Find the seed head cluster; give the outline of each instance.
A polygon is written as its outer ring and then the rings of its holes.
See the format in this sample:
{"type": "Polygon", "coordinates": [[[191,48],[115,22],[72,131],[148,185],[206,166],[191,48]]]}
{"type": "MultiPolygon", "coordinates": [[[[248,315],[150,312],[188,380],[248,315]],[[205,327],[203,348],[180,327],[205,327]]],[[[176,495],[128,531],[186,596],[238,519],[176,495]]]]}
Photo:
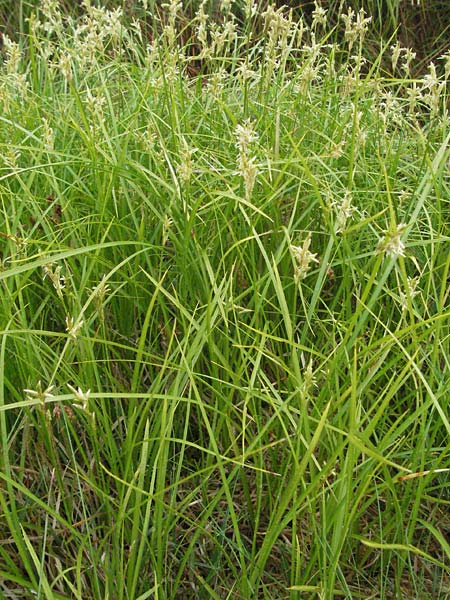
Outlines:
{"type": "Polygon", "coordinates": [[[401,256],[405,256],[405,245],[401,238],[401,237],[407,228],[407,224],[401,223],[386,231],[384,237],[379,240],[376,250],[377,254],[382,254],[394,258],[401,256]]]}
{"type": "Polygon", "coordinates": [[[238,124],[235,129],[236,145],[238,152],[238,171],[243,179],[245,187],[245,196],[248,200],[252,193],[258,172],[258,168],[256,164],[256,157],[251,155],[252,148],[258,139],[258,136],[254,128],[254,124],[248,119],[241,124],[238,124]]]}
{"type": "Polygon", "coordinates": [[[312,267],[313,263],[319,263],[319,259],[317,258],[317,254],[310,251],[312,237],[310,232],[301,246],[291,245],[291,252],[295,260],[294,279],[296,284],[307,276],[312,267]]]}

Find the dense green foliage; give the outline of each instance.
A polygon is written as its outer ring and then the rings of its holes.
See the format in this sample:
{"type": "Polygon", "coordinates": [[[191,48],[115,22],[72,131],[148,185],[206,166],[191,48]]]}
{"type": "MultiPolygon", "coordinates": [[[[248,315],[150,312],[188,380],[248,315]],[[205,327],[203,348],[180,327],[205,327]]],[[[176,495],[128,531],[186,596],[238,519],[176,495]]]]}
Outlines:
{"type": "Polygon", "coordinates": [[[210,15],[205,4],[187,18],[175,2],[140,23],[86,3],[77,16],[69,16],[47,0],[16,39],[4,36],[0,89],[0,331],[0,594],[7,598],[143,599],[214,598],[446,598],[450,592],[449,394],[450,384],[449,124],[447,108],[450,55],[438,57],[415,78],[415,56],[392,39],[367,63],[367,42],[378,31],[367,15],[347,13],[335,42],[334,20],[316,7],[309,28],[286,11],[241,4],[210,15]]]}

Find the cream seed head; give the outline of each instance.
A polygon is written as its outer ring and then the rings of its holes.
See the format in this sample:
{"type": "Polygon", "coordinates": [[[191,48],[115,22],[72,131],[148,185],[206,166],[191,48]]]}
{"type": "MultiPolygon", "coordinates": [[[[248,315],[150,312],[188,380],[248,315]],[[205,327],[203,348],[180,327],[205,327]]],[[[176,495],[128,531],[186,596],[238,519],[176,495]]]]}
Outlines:
{"type": "Polygon", "coordinates": [[[437,73],[435,64],[432,61],[429,65],[428,73],[423,77],[421,90],[423,102],[429,107],[431,116],[436,116],[439,112],[442,96],[443,98],[445,87],[445,81],[440,81],[437,73]]]}
{"type": "Polygon", "coordinates": [[[428,69],[428,73],[424,76],[422,81],[424,89],[431,89],[439,85],[439,79],[437,75],[436,67],[434,63],[430,62],[428,69]]]}
{"type": "Polygon", "coordinates": [[[267,86],[270,83],[273,73],[279,69],[287,60],[289,51],[288,47],[290,38],[295,37],[296,31],[295,25],[293,25],[292,12],[286,13],[285,6],[277,9],[270,4],[262,15],[264,19],[264,27],[266,32],[267,39],[264,50],[264,66],[265,82],[267,86]]]}
{"type": "Polygon", "coordinates": [[[311,27],[314,29],[319,25],[326,28],[327,22],[327,11],[321,7],[319,3],[315,0],[314,5],[314,9],[312,15],[313,18],[311,27]]]}
{"type": "Polygon", "coordinates": [[[71,81],[73,76],[72,73],[72,61],[71,56],[69,52],[61,51],[60,53],[58,62],[54,65],[59,72],[61,73],[66,81],[71,81]]]}
{"type": "Polygon", "coordinates": [[[162,8],[164,8],[168,9],[169,14],[171,18],[176,18],[177,14],[182,10],[183,6],[183,2],[179,0],[170,0],[170,2],[164,3],[162,4],[162,8]]]}
{"type": "Polygon", "coordinates": [[[10,74],[17,73],[22,56],[19,45],[18,43],[14,42],[5,34],[3,37],[3,41],[4,47],[6,51],[6,72],[10,74]]]}
{"type": "Polygon", "coordinates": [[[411,64],[414,60],[416,57],[416,52],[413,51],[409,48],[405,48],[407,49],[404,49],[404,54],[402,66],[402,69],[407,77],[410,76],[411,64]]]}
{"type": "Polygon", "coordinates": [[[390,47],[391,53],[391,58],[392,70],[395,71],[402,51],[402,49],[398,41],[396,41],[395,45],[394,45],[390,47]]]}
{"type": "Polygon", "coordinates": [[[43,265],[42,269],[44,273],[43,277],[43,281],[48,277],[57,293],[61,300],[63,297],[63,291],[65,288],[65,284],[66,280],[65,276],[61,273],[62,269],[61,264],[55,267],[54,263],[50,263],[43,265]]]}
{"type": "Polygon", "coordinates": [[[250,19],[257,15],[258,11],[258,6],[255,0],[246,0],[245,9],[245,13],[246,19],[250,19]]]}
{"type": "Polygon", "coordinates": [[[66,329],[65,329],[71,339],[76,340],[78,336],[85,321],[82,320],[76,321],[72,316],[66,316],[65,321],[66,325],[66,329]]]}
{"type": "Polygon", "coordinates": [[[300,393],[303,399],[306,399],[317,386],[317,381],[315,373],[313,370],[313,362],[311,358],[307,365],[302,374],[303,378],[300,388],[300,393]]]}
{"type": "Polygon", "coordinates": [[[356,209],[352,204],[352,196],[350,192],[346,191],[343,198],[340,202],[336,201],[331,204],[336,213],[335,228],[335,233],[341,233],[345,228],[348,220],[352,218],[354,213],[356,209]]]}
{"type": "Polygon", "coordinates": [[[230,20],[225,23],[222,27],[218,27],[215,23],[212,23],[210,34],[211,36],[211,51],[215,56],[220,56],[224,49],[227,44],[232,44],[236,40],[237,34],[236,27],[234,21],[230,20]]]}
{"type": "Polygon", "coordinates": [[[417,87],[415,80],[406,90],[406,94],[408,99],[409,113],[411,115],[413,115],[418,105],[418,102],[423,99],[422,93],[417,87]]]}
{"type": "Polygon", "coordinates": [[[238,171],[244,181],[246,199],[249,199],[252,193],[258,172],[258,169],[256,163],[256,158],[250,155],[251,147],[258,139],[258,135],[254,128],[254,124],[248,119],[241,124],[238,124],[235,129],[236,145],[239,152],[238,161],[238,171]]]}
{"type": "Polygon", "coordinates": [[[91,390],[89,389],[84,393],[80,387],[76,388],[69,384],[67,386],[71,393],[74,395],[76,403],[73,404],[74,407],[80,408],[85,411],[88,411],[88,407],[91,390]]]}
{"type": "Polygon", "coordinates": [[[234,0],[222,0],[220,3],[219,8],[220,10],[223,14],[227,15],[230,13],[232,5],[234,2],[234,0]]]}
{"type": "Polygon", "coordinates": [[[400,304],[402,312],[406,311],[408,307],[408,303],[415,297],[420,294],[420,290],[416,289],[420,280],[420,276],[412,278],[407,276],[407,289],[404,291],[400,291],[399,296],[400,304]]]}
{"type": "Polygon", "coordinates": [[[342,15],[341,17],[345,25],[345,39],[349,46],[349,50],[350,52],[355,42],[359,40],[361,44],[364,39],[365,35],[368,30],[368,26],[372,19],[372,17],[365,17],[365,10],[361,8],[356,17],[356,22],[354,18],[356,14],[350,6],[347,13],[342,15]]]}
{"type": "Polygon", "coordinates": [[[242,62],[236,70],[236,74],[243,85],[249,80],[255,80],[259,79],[259,73],[255,71],[250,68],[248,62],[242,62]]]}
{"type": "Polygon", "coordinates": [[[298,79],[294,85],[294,92],[303,96],[307,96],[310,87],[313,82],[319,79],[320,65],[319,63],[315,61],[315,58],[310,58],[302,67],[301,71],[299,72],[298,79]]]}
{"type": "Polygon", "coordinates": [[[295,35],[295,41],[296,45],[298,48],[302,47],[303,37],[305,33],[306,33],[308,29],[307,24],[306,26],[302,17],[300,17],[297,21],[295,35]]]}
{"type": "Polygon", "coordinates": [[[208,82],[207,88],[207,92],[209,93],[216,99],[220,98],[222,92],[225,86],[226,80],[227,82],[228,75],[225,69],[218,69],[220,70],[213,72],[208,82]]]}
{"type": "Polygon", "coordinates": [[[97,54],[103,52],[104,48],[103,40],[101,34],[93,27],[81,26],[75,31],[74,38],[74,46],[73,57],[83,69],[87,66],[91,69],[93,64],[95,64],[95,58],[97,54]]]}
{"type": "Polygon", "coordinates": [[[240,153],[238,161],[239,173],[242,177],[244,181],[245,189],[245,196],[248,201],[252,193],[258,172],[258,168],[256,164],[256,158],[247,156],[245,153],[240,153]]]}
{"type": "Polygon", "coordinates": [[[198,149],[190,147],[183,136],[181,142],[180,156],[181,160],[177,166],[177,173],[182,182],[186,184],[189,183],[194,172],[194,165],[193,156],[198,149]]]}
{"type": "Polygon", "coordinates": [[[405,245],[401,238],[401,237],[407,228],[407,224],[401,223],[385,232],[384,238],[381,238],[377,244],[376,253],[395,258],[399,256],[405,256],[405,245]]]}
{"type": "Polygon", "coordinates": [[[106,36],[114,40],[118,39],[123,36],[125,31],[122,22],[123,11],[121,7],[117,7],[116,9],[104,11],[104,16],[102,25],[102,29],[105,35],[106,36]]]}
{"type": "Polygon", "coordinates": [[[298,246],[291,245],[290,248],[293,256],[296,262],[294,274],[294,279],[296,283],[305,278],[310,270],[313,263],[319,263],[319,259],[317,258],[317,254],[310,251],[311,241],[312,237],[310,232],[302,245],[298,246]]]}
{"type": "Polygon", "coordinates": [[[13,148],[8,148],[3,157],[4,163],[10,168],[12,172],[16,172],[19,168],[19,160],[21,157],[21,153],[19,149],[13,148]]]}
{"type": "Polygon", "coordinates": [[[44,117],[42,120],[42,141],[45,149],[51,151],[49,150],[53,150],[54,140],[54,135],[53,128],[49,126],[48,120],[44,117]]]}
{"type": "Polygon", "coordinates": [[[208,55],[210,54],[210,50],[208,42],[208,27],[209,15],[205,7],[206,2],[207,1],[203,0],[200,5],[197,11],[195,16],[195,20],[197,24],[196,29],[196,36],[199,43],[202,49],[200,53],[200,57],[204,59],[208,55]]]}
{"type": "Polygon", "coordinates": [[[157,151],[157,143],[158,139],[155,131],[151,127],[147,127],[142,131],[136,132],[136,136],[137,140],[141,143],[143,147],[145,152],[152,154],[157,151]]]}
{"type": "Polygon", "coordinates": [[[250,119],[245,119],[242,124],[238,124],[235,129],[235,135],[237,139],[236,143],[237,147],[240,152],[246,152],[252,144],[258,140],[258,135],[254,128],[254,123],[252,123],[250,119]]]}
{"type": "Polygon", "coordinates": [[[106,99],[104,96],[97,92],[94,95],[91,90],[87,87],[85,102],[86,102],[86,106],[89,112],[96,124],[101,126],[105,121],[104,113],[103,108],[106,103],[106,99]]]}
{"type": "Polygon", "coordinates": [[[445,61],[444,62],[444,77],[446,81],[450,78],[450,50],[448,50],[445,54],[441,56],[439,60],[445,61]]]}
{"type": "Polygon", "coordinates": [[[98,285],[91,288],[93,302],[98,314],[100,321],[104,322],[104,305],[106,297],[110,292],[110,288],[107,282],[106,276],[104,275],[98,285]]]}
{"type": "Polygon", "coordinates": [[[27,400],[39,400],[43,405],[48,400],[54,398],[52,392],[55,386],[51,385],[44,389],[40,380],[36,383],[36,390],[30,389],[25,389],[23,390],[26,395],[27,400]]]}
{"type": "Polygon", "coordinates": [[[61,34],[63,29],[63,25],[62,16],[58,0],[40,0],[40,8],[45,18],[43,29],[50,34],[54,33],[61,34]]]}
{"type": "Polygon", "coordinates": [[[167,23],[164,27],[164,32],[167,42],[169,48],[173,48],[175,44],[176,38],[176,22],[178,17],[178,13],[183,9],[183,5],[181,1],[177,0],[170,0],[170,2],[162,4],[162,8],[167,9],[168,17],[167,23]]]}

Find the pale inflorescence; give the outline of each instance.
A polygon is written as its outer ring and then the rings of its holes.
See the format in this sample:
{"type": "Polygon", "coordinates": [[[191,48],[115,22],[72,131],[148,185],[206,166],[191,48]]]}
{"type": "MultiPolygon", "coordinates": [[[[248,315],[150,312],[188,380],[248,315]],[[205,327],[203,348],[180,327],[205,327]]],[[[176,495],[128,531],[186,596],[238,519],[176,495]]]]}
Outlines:
{"type": "Polygon", "coordinates": [[[319,25],[325,28],[327,24],[327,11],[315,0],[314,5],[314,9],[312,15],[312,23],[311,27],[314,29],[319,25]]]}
{"type": "Polygon", "coordinates": [[[72,66],[72,58],[70,53],[66,51],[61,50],[59,54],[59,60],[53,65],[55,69],[59,71],[67,82],[71,81],[73,77],[72,66]]]}
{"type": "Polygon", "coordinates": [[[194,172],[194,164],[193,155],[197,152],[197,148],[190,147],[185,138],[183,137],[181,138],[180,159],[181,159],[177,167],[177,173],[182,182],[186,185],[190,181],[194,172]]]}
{"type": "Polygon", "coordinates": [[[85,411],[88,412],[89,401],[91,390],[89,389],[85,392],[79,387],[76,388],[69,384],[67,386],[71,393],[75,396],[76,403],[72,405],[85,411]]]}
{"type": "Polygon", "coordinates": [[[430,109],[431,116],[436,116],[439,112],[441,105],[441,101],[444,97],[445,85],[445,81],[440,80],[437,74],[435,65],[432,61],[429,65],[428,73],[423,78],[421,92],[423,101],[430,109]]]}
{"type": "Polygon", "coordinates": [[[440,57],[440,60],[444,61],[444,75],[446,82],[450,77],[450,50],[448,50],[445,54],[440,57]]]}
{"type": "Polygon", "coordinates": [[[311,394],[312,390],[317,386],[317,382],[315,373],[313,370],[313,362],[311,358],[307,365],[302,374],[303,380],[300,389],[300,394],[303,400],[307,399],[311,394]]]}
{"type": "Polygon", "coordinates": [[[342,14],[341,18],[344,22],[345,26],[345,38],[348,43],[349,53],[357,40],[361,45],[368,30],[368,27],[373,17],[365,17],[365,13],[364,9],[360,9],[355,19],[355,11],[349,6],[347,14],[342,14]]]}
{"type": "Polygon", "coordinates": [[[336,214],[335,229],[335,233],[340,233],[345,230],[346,225],[348,220],[352,218],[354,213],[356,209],[352,204],[352,196],[350,192],[346,191],[341,201],[335,201],[331,204],[336,214]]]}
{"type": "Polygon", "coordinates": [[[24,389],[27,399],[32,401],[37,400],[43,404],[48,400],[54,399],[53,391],[55,386],[51,385],[44,389],[40,380],[36,383],[36,390],[30,389],[24,389]]]}
{"type": "Polygon", "coordinates": [[[297,283],[308,275],[313,263],[319,263],[319,259],[317,257],[317,253],[311,253],[310,248],[312,238],[311,233],[309,233],[302,245],[297,246],[293,245],[290,246],[291,251],[296,263],[294,273],[294,278],[297,283]]]}
{"type": "Polygon", "coordinates": [[[111,292],[110,287],[107,282],[106,276],[103,276],[101,280],[98,285],[91,288],[93,302],[98,314],[100,321],[104,322],[104,306],[107,295],[111,292]]]}
{"type": "Polygon", "coordinates": [[[16,172],[19,168],[19,161],[21,157],[21,151],[16,148],[8,148],[3,157],[4,163],[10,168],[12,172],[16,172]]]}
{"type": "Polygon", "coordinates": [[[258,172],[258,168],[256,164],[256,157],[251,155],[252,147],[259,137],[254,129],[254,124],[248,119],[241,124],[238,124],[235,129],[236,143],[239,152],[238,159],[238,165],[239,173],[242,177],[244,181],[246,199],[249,199],[252,193],[258,172]]]}
{"type": "Polygon", "coordinates": [[[258,168],[256,164],[256,158],[248,155],[244,153],[239,153],[238,164],[239,172],[242,177],[244,181],[245,189],[245,195],[246,199],[249,199],[252,193],[258,172],[258,168]]]}
{"type": "Polygon", "coordinates": [[[239,152],[248,152],[252,144],[258,140],[258,135],[254,128],[254,124],[250,119],[246,119],[242,124],[238,124],[235,129],[235,135],[237,139],[236,144],[239,152]]]}
{"type": "Polygon", "coordinates": [[[84,322],[83,320],[76,320],[71,316],[66,316],[65,321],[66,325],[66,329],[65,329],[71,339],[76,340],[79,335],[84,322]]]}
{"type": "Polygon", "coordinates": [[[400,291],[399,296],[402,313],[407,310],[409,304],[413,298],[420,294],[420,290],[418,288],[417,290],[420,279],[419,276],[413,278],[409,277],[407,279],[407,289],[404,291],[400,291]]]}
{"type": "Polygon", "coordinates": [[[62,300],[63,296],[63,291],[65,288],[66,279],[62,272],[62,266],[58,265],[55,267],[54,263],[51,262],[42,266],[42,268],[44,273],[43,278],[44,281],[48,277],[57,293],[57,294],[62,300]]]}
{"type": "Polygon", "coordinates": [[[258,6],[256,0],[245,0],[245,14],[247,19],[250,19],[254,17],[258,12],[258,6]]]}
{"type": "Polygon", "coordinates": [[[384,237],[379,240],[376,250],[376,254],[383,254],[395,258],[401,256],[405,256],[405,245],[401,238],[401,237],[407,228],[407,224],[401,223],[388,230],[385,233],[384,237]]]}
{"type": "MultiPolygon", "coordinates": [[[[327,25],[327,3],[315,0],[312,15],[312,28],[308,28],[301,19],[294,19],[288,8],[246,0],[243,6],[250,25],[257,17],[263,28],[264,43],[253,54],[256,60],[247,61],[239,71],[239,76],[243,82],[263,77],[263,89],[267,90],[273,81],[280,76],[285,78],[287,64],[297,65],[297,76],[293,77],[296,92],[307,98],[313,81],[329,80],[330,73],[339,77],[345,95],[353,95],[359,86],[367,83],[360,80],[362,75],[362,45],[371,20],[362,9],[357,12],[350,6],[341,14],[349,53],[346,70],[336,71],[332,52],[328,59],[326,50],[332,46],[324,41],[326,34],[321,32],[327,25]],[[357,60],[349,54],[358,43],[357,60]],[[321,71],[324,65],[329,65],[328,74],[321,71]],[[291,63],[287,63],[291,56],[297,58],[291,63]],[[304,60],[296,60],[302,54],[304,60]]],[[[185,75],[190,64],[200,59],[214,66],[208,73],[208,86],[202,88],[205,94],[219,99],[230,78],[229,71],[220,61],[234,54],[246,37],[252,35],[252,27],[242,29],[232,9],[235,0],[225,0],[217,3],[217,12],[211,12],[211,3],[207,0],[200,0],[192,25],[195,31],[196,55],[190,52],[189,44],[183,44],[183,30],[186,26],[183,3],[179,0],[167,0],[152,16],[161,26],[152,38],[151,51],[145,55],[151,69],[154,88],[157,93],[167,85],[190,85],[185,75]],[[161,58],[165,66],[161,70],[161,58]]],[[[93,0],[82,0],[83,14],[79,19],[67,17],[59,0],[40,0],[38,15],[42,22],[34,15],[30,20],[30,32],[35,49],[66,82],[80,81],[79,70],[92,74],[98,65],[121,48],[129,49],[138,59],[142,61],[142,30],[137,23],[131,26],[125,25],[123,8],[108,9],[93,0]]],[[[428,107],[432,117],[438,115],[445,99],[445,82],[438,79],[433,63],[420,84],[417,80],[402,84],[405,88],[404,94],[409,100],[409,115],[414,118],[417,107],[428,107]]],[[[8,85],[15,87],[18,94],[25,93],[27,74],[19,73],[23,62],[20,47],[4,35],[4,68],[12,77],[8,85]]],[[[391,47],[393,71],[399,67],[408,78],[416,55],[413,51],[395,42],[391,47]]],[[[4,84],[0,92],[0,100],[7,111],[10,107],[10,97],[4,84]]],[[[450,52],[438,58],[444,62],[445,80],[450,76],[450,52]]],[[[240,163],[251,174],[251,156],[240,163]]],[[[146,0],[138,0],[145,10],[154,5],[146,0]]]]}
{"type": "Polygon", "coordinates": [[[54,33],[60,36],[63,31],[63,24],[62,15],[60,9],[59,0],[41,0],[39,6],[42,13],[45,18],[45,20],[42,26],[44,31],[50,34],[54,33]]]}
{"type": "Polygon", "coordinates": [[[44,148],[49,151],[53,150],[54,142],[54,133],[53,129],[49,124],[47,119],[44,116],[42,119],[42,140],[44,148]]]}
{"type": "Polygon", "coordinates": [[[22,54],[18,43],[14,42],[5,34],[3,37],[3,43],[5,48],[6,54],[6,65],[5,63],[7,73],[13,74],[18,72],[20,64],[22,58],[22,54]]]}
{"type": "Polygon", "coordinates": [[[264,13],[262,14],[267,32],[267,40],[264,51],[264,62],[265,84],[268,86],[274,74],[278,71],[280,67],[286,63],[288,56],[288,50],[289,42],[295,35],[296,29],[293,22],[292,11],[286,14],[284,6],[276,10],[272,5],[269,5],[264,13]]]}

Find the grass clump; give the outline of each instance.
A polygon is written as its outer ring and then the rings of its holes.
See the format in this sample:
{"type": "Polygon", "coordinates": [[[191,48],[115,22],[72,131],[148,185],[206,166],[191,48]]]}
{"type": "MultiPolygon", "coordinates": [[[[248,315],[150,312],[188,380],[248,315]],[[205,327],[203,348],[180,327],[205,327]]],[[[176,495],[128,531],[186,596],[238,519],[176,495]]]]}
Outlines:
{"type": "Polygon", "coordinates": [[[184,22],[178,2],[170,2],[161,21],[154,15],[150,44],[138,22],[124,23],[121,9],[109,10],[85,2],[81,18],[63,16],[56,3],[46,1],[29,23],[29,35],[4,41],[1,89],[0,168],[1,230],[0,459],[0,591],[7,598],[237,598],[444,598],[449,594],[448,441],[449,338],[449,137],[447,105],[448,57],[429,67],[424,78],[386,76],[381,66],[392,50],[386,49],[368,66],[363,55],[369,16],[347,13],[347,39],[335,45],[319,10],[311,29],[284,10],[246,3],[239,23],[231,3],[221,3],[221,19],[212,21],[203,2],[190,23],[184,22]],[[256,18],[263,24],[257,37],[252,26],[256,18]]]}

